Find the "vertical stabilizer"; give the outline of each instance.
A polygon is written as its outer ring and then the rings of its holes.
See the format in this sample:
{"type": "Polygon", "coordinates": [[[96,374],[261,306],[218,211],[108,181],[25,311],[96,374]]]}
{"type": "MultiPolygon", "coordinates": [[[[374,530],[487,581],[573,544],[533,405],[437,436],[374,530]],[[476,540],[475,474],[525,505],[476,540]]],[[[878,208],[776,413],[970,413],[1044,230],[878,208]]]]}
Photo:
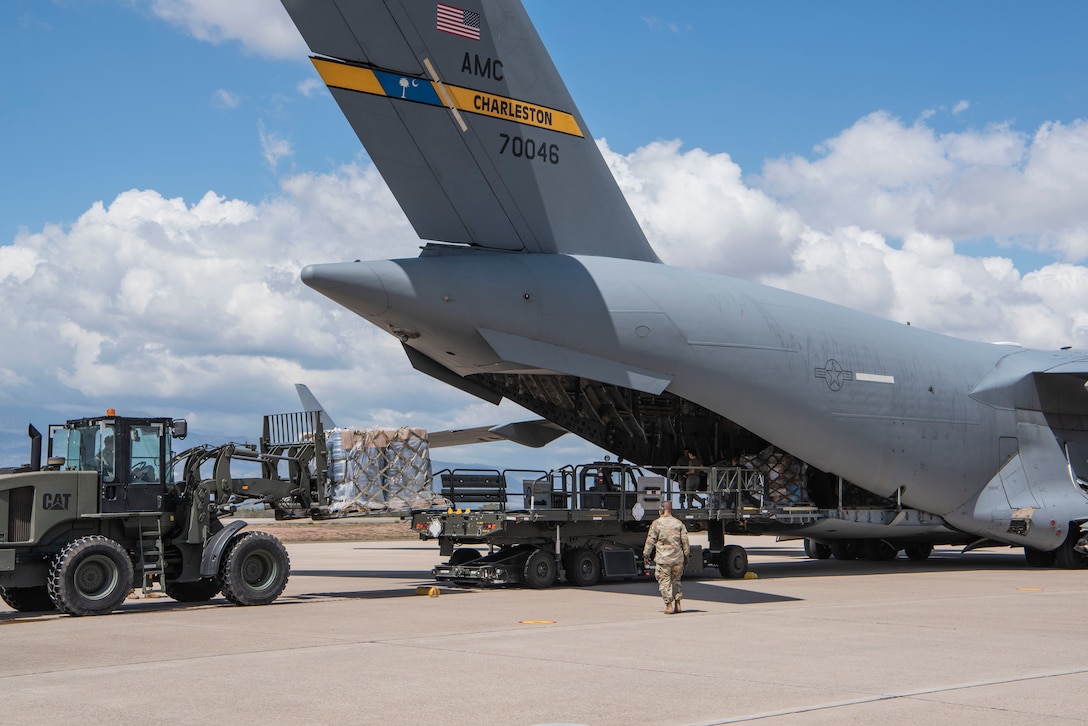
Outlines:
{"type": "Polygon", "coordinates": [[[296,390],[304,411],[311,412],[319,412],[322,428],[326,431],[330,431],[337,428],[331,417],[305,384],[295,384],[296,390]]]}
{"type": "Polygon", "coordinates": [[[454,4],[425,0],[282,0],[313,53],[313,63],[421,238],[512,251],[583,254],[653,261],[658,259],[643,234],[521,3],[509,0],[451,0],[454,4]]]}

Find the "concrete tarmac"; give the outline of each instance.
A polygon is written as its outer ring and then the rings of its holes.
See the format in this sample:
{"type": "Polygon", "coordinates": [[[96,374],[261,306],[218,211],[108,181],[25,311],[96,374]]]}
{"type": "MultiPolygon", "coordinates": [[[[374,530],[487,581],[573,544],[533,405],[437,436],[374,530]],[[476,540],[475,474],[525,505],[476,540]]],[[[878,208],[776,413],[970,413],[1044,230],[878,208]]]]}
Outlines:
{"type": "Polygon", "coordinates": [[[1088,722],[1088,625],[1083,615],[1088,597],[1088,571],[1028,568],[1019,550],[985,550],[964,555],[942,547],[927,561],[849,562],[808,560],[796,542],[777,543],[768,537],[729,539],[748,548],[754,579],[724,580],[713,570],[684,584],[686,613],[665,616],[653,580],[609,583],[583,589],[561,585],[547,590],[441,588],[439,597],[418,596],[416,586],[433,584],[428,571],[439,560],[436,545],[417,542],[291,544],[292,576],[284,596],[270,607],[235,607],[220,598],[194,607],[163,599],[130,600],[111,616],[82,618],[14,613],[0,603],[0,724],[488,724],[872,724],[1082,724],[1088,722]]]}

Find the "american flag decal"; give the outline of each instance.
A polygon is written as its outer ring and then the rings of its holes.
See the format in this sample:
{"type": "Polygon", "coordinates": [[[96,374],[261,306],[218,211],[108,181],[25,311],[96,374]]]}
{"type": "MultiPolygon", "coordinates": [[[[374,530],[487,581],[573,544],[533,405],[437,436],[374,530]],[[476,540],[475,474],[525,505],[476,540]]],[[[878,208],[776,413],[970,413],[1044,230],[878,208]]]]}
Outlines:
{"type": "Polygon", "coordinates": [[[436,29],[440,31],[476,41],[480,41],[481,33],[481,17],[478,13],[443,4],[438,2],[436,16],[436,29]]]}

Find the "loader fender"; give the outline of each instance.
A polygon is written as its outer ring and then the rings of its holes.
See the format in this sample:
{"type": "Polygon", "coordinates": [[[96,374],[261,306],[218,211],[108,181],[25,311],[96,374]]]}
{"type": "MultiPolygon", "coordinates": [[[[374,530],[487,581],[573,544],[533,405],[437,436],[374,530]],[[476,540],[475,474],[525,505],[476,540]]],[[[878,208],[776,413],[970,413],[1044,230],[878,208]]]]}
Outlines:
{"type": "Polygon", "coordinates": [[[235,534],[248,524],[244,521],[233,521],[210,537],[207,541],[201,559],[200,573],[201,577],[215,577],[218,573],[220,560],[228,544],[235,534]]]}

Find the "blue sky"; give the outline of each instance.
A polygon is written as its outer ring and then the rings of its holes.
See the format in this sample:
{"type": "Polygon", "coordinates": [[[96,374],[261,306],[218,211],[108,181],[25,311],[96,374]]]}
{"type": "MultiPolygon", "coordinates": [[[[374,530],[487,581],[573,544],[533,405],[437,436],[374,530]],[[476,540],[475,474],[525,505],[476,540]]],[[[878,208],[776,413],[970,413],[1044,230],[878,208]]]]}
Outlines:
{"type": "Polygon", "coordinates": [[[864,115],[881,109],[910,121],[932,108],[945,111],[937,121],[941,128],[958,129],[1008,121],[1030,131],[1044,121],[1081,118],[1088,91],[1081,79],[1088,58],[1078,37],[1088,10],[1082,3],[1044,3],[1029,13],[1021,2],[863,2],[820,3],[663,2],[589,3],[573,12],[566,3],[534,3],[537,22],[573,92],[597,135],[607,135],[623,153],[658,136],[681,138],[689,146],[728,151],[746,171],[755,172],[766,157],[806,153],[864,115]],[[949,112],[962,100],[971,107],[953,118],[949,112]],[[581,21],[566,24],[572,14],[581,21]]]}
{"type": "MultiPolygon", "coordinates": [[[[1,77],[0,152],[6,184],[0,199],[0,302],[9,314],[0,332],[13,341],[0,356],[0,437],[0,459],[20,456],[27,418],[40,426],[116,404],[191,418],[218,435],[251,434],[258,414],[295,407],[292,382],[308,382],[320,398],[336,398],[356,421],[448,427],[509,420],[517,411],[495,410],[414,374],[396,346],[298,286],[297,271],[305,263],[414,254],[417,243],[313,69],[277,0],[54,0],[6,0],[0,7],[1,77]]],[[[1088,346],[1088,163],[1088,55],[1082,37],[1088,14],[1084,3],[940,2],[685,2],[527,0],[527,8],[645,229],[663,258],[774,284],[966,338],[1017,340],[1042,347],[1088,346]]],[[[538,455],[558,457],[585,453],[570,445],[538,455]]],[[[522,453],[495,448],[509,460],[522,453]]]]}
{"type": "MultiPolygon", "coordinates": [[[[727,152],[748,173],[756,173],[766,158],[811,153],[813,148],[867,114],[881,109],[909,122],[934,109],[931,125],[939,130],[960,130],[1005,122],[1029,134],[1043,122],[1082,119],[1088,98],[1088,57],[1081,34],[1088,17],[1088,6],[1077,2],[1044,3],[1031,9],[1013,2],[899,3],[579,2],[532,0],[526,4],[594,134],[623,154],[658,138],[682,140],[685,146],[727,152]],[[953,115],[952,110],[966,100],[969,108],[953,115]]],[[[6,239],[19,227],[70,221],[94,202],[135,186],[194,201],[208,190],[253,201],[277,190],[277,174],[262,159],[257,126],[291,138],[295,170],[327,170],[359,154],[359,144],[328,97],[297,98],[295,84],[313,74],[304,57],[272,58],[235,41],[204,42],[152,13],[148,4],[115,0],[7,0],[0,9],[0,38],[8,72],[0,80],[7,111],[0,119],[4,164],[15,183],[0,210],[6,239]],[[239,107],[225,107],[214,95],[221,89],[237,95],[239,107]]]]}

